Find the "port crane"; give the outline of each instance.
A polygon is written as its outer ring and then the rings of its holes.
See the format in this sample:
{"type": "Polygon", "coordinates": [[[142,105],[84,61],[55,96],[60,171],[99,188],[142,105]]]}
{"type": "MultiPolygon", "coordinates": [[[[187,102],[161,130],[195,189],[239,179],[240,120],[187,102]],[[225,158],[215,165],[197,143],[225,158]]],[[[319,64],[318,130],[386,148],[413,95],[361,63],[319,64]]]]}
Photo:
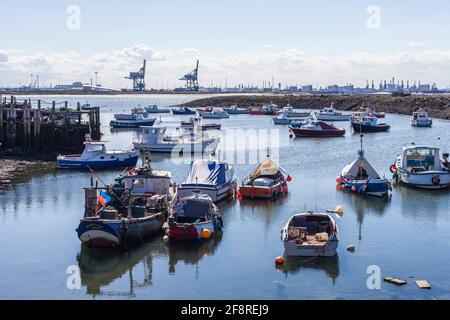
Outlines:
{"type": "Polygon", "coordinates": [[[146,64],[146,60],[144,60],[143,63],[143,67],[137,72],[130,72],[129,76],[124,78],[127,79],[133,80],[133,91],[145,91],[145,78],[146,64]]]}
{"type": "Polygon", "coordinates": [[[178,80],[185,81],[186,81],[186,90],[189,91],[199,91],[198,78],[198,72],[199,60],[197,60],[196,67],[194,70],[186,74],[181,78],[178,80]]]}

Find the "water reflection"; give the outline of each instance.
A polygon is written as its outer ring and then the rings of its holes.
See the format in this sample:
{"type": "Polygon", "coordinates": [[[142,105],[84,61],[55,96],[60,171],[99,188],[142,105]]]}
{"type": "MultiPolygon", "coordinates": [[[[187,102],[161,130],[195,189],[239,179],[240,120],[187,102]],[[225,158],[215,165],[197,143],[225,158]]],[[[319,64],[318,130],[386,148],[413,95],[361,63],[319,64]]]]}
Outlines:
{"type": "Polygon", "coordinates": [[[285,258],[285,262],[283,266],[278,269],[286,275],[286,279],[290,275],[294,275],[304,270],[312,269],[317,270],[323,270],[327,276],[331,279],[334,285],[339,275],[339,260],[338,256],[332,257],[317,257],[313,258],[297,257],[292,257],[288,256],[285,258]]]}
{"type": "Polygon", "coordinates": [[[172,242],[168,243],[169,263],[169,274],[176,274],[176,265],[180,262],[184,262],[185,264],[196,265],[196,275],[198,278],[198,271],[199,273],[198,264],[202,258],[210,255],[214,255],[215,251],[222,240],[223,234],[220,230],[212,239],[207,241],[194,243],[172,242]]]}

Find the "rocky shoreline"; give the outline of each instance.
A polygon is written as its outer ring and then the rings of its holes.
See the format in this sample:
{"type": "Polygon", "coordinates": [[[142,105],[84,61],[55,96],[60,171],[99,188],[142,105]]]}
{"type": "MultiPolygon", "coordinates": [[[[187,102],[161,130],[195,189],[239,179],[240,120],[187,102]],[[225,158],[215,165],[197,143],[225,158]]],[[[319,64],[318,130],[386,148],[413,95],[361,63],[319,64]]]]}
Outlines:
{"type": "Polygon", "coordinates": [[[284,106],[289,104],[295,108],[302,109],[319,109],[328,106],[333,103],[336,109],[344,111],[356,111],[362,107],[364,108],[369,107],[379,112],[383,112],[395,114],[410,115],[415,111],[421,108],[429,113],[429,117],[450,120],[450,95],[419,95],[403,96],[381,95],[278,95],[260,94],[258,95],[225,95],[195,100],[182,105],[190,107],[204,107],[208,106],[219,107],[226,107],[235,104],[241,107],[260,107],[265,103],[272,102],[280,106],[284,106]]]}

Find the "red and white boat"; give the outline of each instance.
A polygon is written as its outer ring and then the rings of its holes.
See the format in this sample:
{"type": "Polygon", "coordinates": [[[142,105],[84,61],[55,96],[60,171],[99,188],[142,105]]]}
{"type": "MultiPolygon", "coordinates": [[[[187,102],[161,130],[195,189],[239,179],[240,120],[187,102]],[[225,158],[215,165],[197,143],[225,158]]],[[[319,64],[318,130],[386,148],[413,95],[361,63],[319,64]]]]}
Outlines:
{"type": "Polygon", "coordinates": [[[290,125],[289,130],[297,137],[339,137],[345,135],[345,129],[340,129],[333,125],[323,121],[317,120],[312,120],[305,124],[298,127],[290,125]]]}
{"type": "Polygon", "coordinates": [[[268,104],[263,105],[261,108],[256,107],[254,108],[247,108],[248,114],[255,115],[275,115],[278,109],[278,106],[272,103],[268,104]]]}

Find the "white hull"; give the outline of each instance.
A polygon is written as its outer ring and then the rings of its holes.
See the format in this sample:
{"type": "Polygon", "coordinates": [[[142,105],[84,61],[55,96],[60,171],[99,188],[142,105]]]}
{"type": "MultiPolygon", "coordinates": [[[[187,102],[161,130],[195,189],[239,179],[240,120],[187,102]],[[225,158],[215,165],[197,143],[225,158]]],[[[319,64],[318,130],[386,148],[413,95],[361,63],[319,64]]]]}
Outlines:
{"type": "Polygon", "coordinates": [[[311,245],[297,245],[295,241],[284,241],[285,255],[288,256],[313,257],[333,257],[337,254],[338,240],[333,240],[329,239],[323,246],[311,245]]]}
{"type": "Polygon", "coordinates": [[[320,113],[316,114],[316,116],[317,119],[323,121],[346,121],[350,120],[350,115],[333,115],[319,114],[320,113]]]}
{"type": "Polygon", "coordinates": [[[135,149],[147,149],[151,152],[166,153],[179,152],[196,153],[200,153],[205,151],[205,149],[209,148],[213,150],[217,148],[218,141],[214,140],[205,141],[193,143],[181,143],[177,144],[171,143],[161,143],[153,144],[141,143],[137,142],[133,143],[135,149]]]}
{"type": "Polygon", "coordinates": [[[413,174],[405,172],[406,171],[398,170],[399,177],[401,182],[405,184],[420,188],[429,189],[442,189],[446,188],[450,186],[450,172],[436,171],[413,174]],[[440,177],[439,178],[439,183],[436,183],[437,179],[435,178],[435,183],[433,183],[433,177],[440,177]]]}
{"type": "Polygon", "coordinates": [[[276,118],[273,118],[274,125],[275,124],[290,124],[292,120],[290,119],[279,119],[275,117],[276,118]]]}

